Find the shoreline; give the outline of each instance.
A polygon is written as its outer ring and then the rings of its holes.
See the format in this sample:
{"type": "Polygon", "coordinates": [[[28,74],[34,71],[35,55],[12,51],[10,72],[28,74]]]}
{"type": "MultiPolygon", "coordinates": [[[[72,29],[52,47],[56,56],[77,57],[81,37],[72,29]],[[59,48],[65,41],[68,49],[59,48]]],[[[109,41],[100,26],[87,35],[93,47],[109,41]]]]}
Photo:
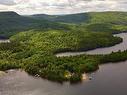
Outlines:
{"type": "Polygon", "coordinates": [[[0,71],[0,77],[5,76],[7,73],[4,71],[0,71]]]}
{"type": "MultiPolygon", "coordinates": [[[[56,52],[55,55],[57,57],[68,57],[75,56],[86,55],[84,54],[89,55],[103,55],[101,54],[105,55],[110,54],[113,52],[117,52],[121,49],[115,50],[113,49],[114,47],[123,44],[126,40],[124,36],[122,36],[120,35],[127,34],[127,32],[123,33],[120,33],[112,35],[115,37],[119,37],[123,40],[121,41],[123,42],[117,43],[115,45],[104,47],[99,47],[92,49],[88,50],[84,50],[72,51],[68,51],[56,52]],[[101,52],[99,51],[104,51],[103,49],[107,50],[106,49],[108,50],[109,48],[109,52],[105,51],[105,52],[101,52]]],[[[125,50],[120,50],[123,51],[125,50]]]]}
{"type": "MultiPolygon", "coordinates": [[[[0,78],[6,75],[7,75],[7,73],[15,71],[14,72],[20,71],[18,72],[21,72],[25,70],[20,69],[9,69],[11,70],[4,71],[0,71],[0,78]]],[[[83,73],[82,76],[81,80],[84,81],[86,81],[90,79],[90,78],[87,73],[83,73]]],[[[26,72],[29,76],[31,74],[29,74],[25,71],[25,74],[26,72]]],[[[37,76],[32,76],[35,77],[37,76]]],[[[43,79],[43,78],[42,77],[42,79],[43,79]]]]}
{"type": "Polygon", "coordinates": [[[89,76],[85,73],[83,74],[82,75],[82,81],[84,81],[89,80],[89,76]]]}

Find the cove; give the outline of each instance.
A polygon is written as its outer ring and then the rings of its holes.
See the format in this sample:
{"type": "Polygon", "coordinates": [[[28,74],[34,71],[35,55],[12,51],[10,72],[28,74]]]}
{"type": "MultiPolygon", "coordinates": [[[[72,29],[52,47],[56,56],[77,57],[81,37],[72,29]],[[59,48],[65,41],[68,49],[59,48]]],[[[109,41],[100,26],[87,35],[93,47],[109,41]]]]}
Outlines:
{"type": "MultiPolygon", "coordinates": [[[[127,95],[127,89],[126,91],[127,85],[127,81],[126,83],[127,77],[126,71],[127,69],[127,61],[123,62],[120,62],[115,64],[113,63],[104,64],[99,66],[101,68],[95,72],[88,75],[94,79],[85,81],[82,82],[77,84],[73,84],[73,85],[67,82],[61,84],[49,81],[41,78],[37,78],[29,75],[25,72],[20,70],[11,70],[7,71],[7,74],[2,77],[0,77],[0,95],[127,95]]],[[[117,45],[111,47],[101,48],[93,50],[87,52],[96,52],[92,54],[108,54],[112,52],[112,50],[115,52],[119,50],[121,50],[122,51],[127,49],[127,33],[120,33],[122,34],[117,34],[114,36],[118,36],[123,38],[123,42],[117,45]],[[111,49],[108,48],[112,48],[111,51],[109,52],[107,52],[103,49],[108,49],[107,51],[111,49]],[[100,50],[101,49],[101,52],[100,50]]]]}
{"type": "Polygon", "coordinates": [[[106,65],[101,65],[99,70],[89,75],[90,76],[94,78],[91,80],[81,82],[83,83],[76,84],[72,84],[74,85],[67,83],[61,84],[53,82],[39,78],[36,78],[29,75],[25,72],[20,70],[14,70],[8,71],[8,72],[5,76],[1,77],[0,78],[0,95],[127,95],[127,89],[126,91],[127,85],[127,81],[126,83],[127,77],[126,71],[127,69],[127,61],[125,62],[121,62],[116,64],[110,63],[106,65]]]}
{"type": "Polygon", "coordinates": [[[116,34],[113,36],[121,37],[123,40],[123,42],[114,46],[111,47],[99,48],[92,50],[80,52],[65,52],[56,54],[57,57],[68,56],[74,56],[84,54],[96,55],[97,54],[109,54],[113,52],[116,52],[120,50],[123,51],[127,49],[127,33],[119,33],[121,34],[116,34]]]}

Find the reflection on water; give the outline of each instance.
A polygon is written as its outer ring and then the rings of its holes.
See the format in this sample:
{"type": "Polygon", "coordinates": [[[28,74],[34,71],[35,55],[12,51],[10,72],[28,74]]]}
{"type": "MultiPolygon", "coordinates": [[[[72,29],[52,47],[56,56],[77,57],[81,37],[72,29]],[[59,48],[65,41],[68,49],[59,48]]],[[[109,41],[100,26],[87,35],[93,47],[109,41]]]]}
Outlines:
{"type": "Polygon", "coordinates": [[[127,81],[126,83],[127,77],[127,73],[126,75],[127,67],[127,61],[125,62],[123,62],[115,64],[110,63],[110,64],[101,65],[99,70],[96,72],[90,75],[91,76],[94,78],[90,81],[85,81],[81,83],[77,84],[71,85],[68,83],[61,84],[53,82],[39,78],[37,78],[30,76],[26,73],[23,71],[19,70],[9,71],[5,76],[1,77],[0,78],[0,95],[127,95],[127,89],[126,91],[127,85],[127,81]]]}
{"type": "MultiPolygon", "coordinates": [[[[127,61],[123,62],[120,62],[115,64],[111,63],[103,65],[101,65],[99,70],[96,72],[89,75],[90,76],[93,78],[91,81],[84,81],[81,83],[73,85],[71,85],[68,83],[61,84],[53,82],[39,78],[37,78],[30,76],[25,72],[20,70],[12,70],[8,71],[8,73],[2,77],[0,77],[0,95],[127,95],[127,73],[126,74],[127,68],[127,61]]],[[[86,53],[93,54],[104,54],[109,53],[112,51],[123,50],[127,49],[127,33],[123,33],[121,34],[117,34],[117,36],[121,37],[124,39],[123,43],[117,45],[112,47],[107,48],[103,48],[90,51],[89,51],[86,53]]]]}

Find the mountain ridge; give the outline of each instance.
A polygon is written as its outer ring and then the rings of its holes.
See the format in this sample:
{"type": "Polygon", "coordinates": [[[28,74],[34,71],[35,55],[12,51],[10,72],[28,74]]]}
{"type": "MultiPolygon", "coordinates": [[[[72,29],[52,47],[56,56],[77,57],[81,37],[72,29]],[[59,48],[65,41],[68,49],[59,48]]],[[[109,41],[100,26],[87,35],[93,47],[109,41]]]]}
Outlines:
{"type": "Polygon", "coordinates": [[[93,18],[93,17],[97,15],[100,15],[105,14],[102,16],[107,15],[108,16],[109,15],[113,15],[118,16],[116,15],[122,14],[119,16],[124,15],[126,14],[127,17],[127,13],[127,12],[113,11],[106,11],[104,12],[90,12],[82,13],[70,14],[56,15],[41,14],[38,14],[30,15],[30,17],[41,19],[43,18],[50,21],[62,22],[67,23],[82,23],[87,22],[85,23],[89,22],[89,20],[93,18]]]}
{"type": "Polygon", "coordinates": [[[63,15],[53,15],[41,14],[26,16],[20,15],[15,12],[10,11],[8,12],[0,12],[0,36],[5,36],[9,37],[17,33],[17,32],[26,31],[24,30],[38,29],[43,30],[47,29],[51,29],[60,30],[58,29],[65,30],[69,30],[70,28],[74,30],[80,31],[80,30],[84,31],[93,32],[110,32],[117,33],[120,31],[126,31],[127,29],[127,12],[110,12],[92,12],[75,14],[63,15]],[[115,31],[117,32],[114,32],[115,31]]]}

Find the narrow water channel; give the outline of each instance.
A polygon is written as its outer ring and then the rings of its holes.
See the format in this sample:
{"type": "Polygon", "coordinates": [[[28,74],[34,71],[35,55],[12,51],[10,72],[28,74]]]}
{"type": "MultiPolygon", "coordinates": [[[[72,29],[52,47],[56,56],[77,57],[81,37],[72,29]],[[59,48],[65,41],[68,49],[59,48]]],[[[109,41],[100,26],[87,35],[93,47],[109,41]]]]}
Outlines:
{"type": "MultiPolygon", "coordinates": [[[[90,76],[94,79],[90,80],[84,81],[82,83],[71,85],[73,84],[65,83],[61,84],[53,82],[39,78],[36,78],[29,75],[25,72],[20,70],[9,70],[4,76],[0,77],[0,95],[127,95],[127,73],[126,74],[127,68],[127,61],[123,62],[121,62],[113,64],[114,63],[103,64],[105,65],[100,65],[100,69],[97,71],[89,75],[90,76]]],[[[93,54],[105,54],[109,53],[113,51],[123,50],[127,49],[127,33],[123,33],[115,35],[123,38],[123,42],[120,44],[113,46],[114,47],[102,48],[98,49],[89,51],[86,53],[93,54]]],[[[64,56],[66,54],[65,52],[64,56]]]]}
{"type": "Polygon", "coordinates": [[[119,34],[118,34],[113,35],[119,37],[123,38],[123,42],[114,46],[110,47],[103,48],[99,48],[92,50],[81,52],[65,52],[56,54],[56,56],[60,57],[65,56],[72,56],[84,54],[91,54],[89,55],[98,54],[110,54],[112,52],[116,52],[120,50],[123,51],[127,49],[127,33],[121,33],[119,34]]]}

